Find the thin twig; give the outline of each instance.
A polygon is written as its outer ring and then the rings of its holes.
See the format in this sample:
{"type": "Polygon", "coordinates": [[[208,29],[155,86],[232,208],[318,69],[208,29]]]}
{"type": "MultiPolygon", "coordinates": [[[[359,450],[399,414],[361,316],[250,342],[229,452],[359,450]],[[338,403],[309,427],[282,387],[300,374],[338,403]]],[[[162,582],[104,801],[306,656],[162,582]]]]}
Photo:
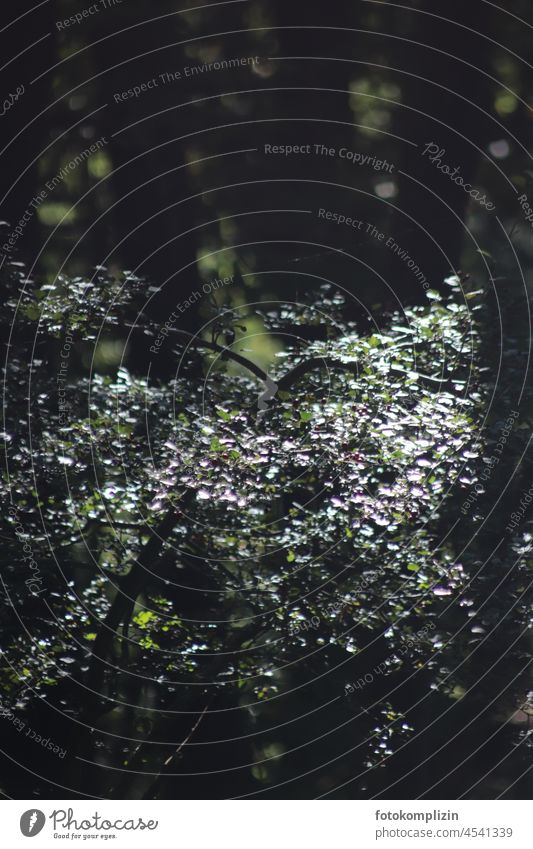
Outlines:
{"type": "MultiPolygon", "coordinates": [[[[206,713],[211,702],[211,699],[204,707],[198,719],[194,725],[191,729],[187,736],[180,744],[173,754],[170,755],[164,763],[164,767],[169,766],[173,759],[177,757],[181,751],[191,738],[196,731],[203,719],[206,713]]],[[[158,779],[161,775],[161,771],[157,777],[158,779]]]]}

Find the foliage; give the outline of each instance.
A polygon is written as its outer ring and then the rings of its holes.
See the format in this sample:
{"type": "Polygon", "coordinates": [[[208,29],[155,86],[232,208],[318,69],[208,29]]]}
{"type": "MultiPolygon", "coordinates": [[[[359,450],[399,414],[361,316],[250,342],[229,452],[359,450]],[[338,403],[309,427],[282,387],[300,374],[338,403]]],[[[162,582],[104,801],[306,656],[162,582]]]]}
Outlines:
{"type": "MultiPolygon", "coordinates": [[[[2,533],[12,559],[4,578],[12,623],[5,685],[24,703],[35,694],[46,698],[75,671],[95,694],[90,706],[96,716],[105,710],[106,696],[122,704],[127,680],[151,687],[151,704],[164,712],[180,707],[197,713],[219,694],[244,710],[249,725],[257,721],[259,703],[271,717],[280,696],[301,685],[310,691],[325,676],[330,697],[367,716],[368,738],[358,754],[362,768],[380,763],[416,731],[395,699],[395,684],[421,670],[436,689],[446,661],[447,608],[471,580],[447,529],[458,494],[476,482],[482,448],[478,430],[485,396],[479,372],[479,331],[472,322],[474,299],[451,277],[449,298],[430,290],[427,303],[390,316],[387,326],[365,337],[343,316],[343,300],[325,287],[308,307],[257,311],[265,326],[274,333],[287,323],[312,325],[322,315],[336,313],[326,340],[287,346],[269,375],[278,388],[266,411],[258,415],[258,397],[264,389],[256,375],[230,359],[240,340],[227,350],[198,337],[174,351],[179,368],[172,380],[153,380],[122,365],[114,376],[94,368],[95,351],[122,316],[133,333],[154,339],[161,329],[139,313],[146,284],[130,276],[117,282],[100,271],[91,282],[59,280],[40,289],[13,266],[6,282],[18,346],[6,363],[5,439],[7,464],[2,490],[17,514],[4,512],[2,533]],[[40,569],[41,591],[32,597],[20,559],[21,534],[14,529],[18,519],[40,569]],[[359,686],[355,702],[345,695],[347,683],[375,677],[377,667],[388,692],[359,686]],[[57,371],[68,359],[68,376],[60,384],[57,371]],[[21,626],[31,616],[31,645],[21,626]],[[58,386],[65,387],[66,404],[58,404],[58,386]],[[72,354],[65,354],[65,339],[73,339],[72,354]]],[[[258,761],[275,762],[282,748],[256,754],[258,761]]],[[[268,767],[253,768],[256,782],[272,780],[268,767]]],[[[69,690],[67,700],[71,711],[87,710],[69,690]]],[[[181,339],[170,334],[166,356],[181,339]]],[[[143,711],[143,697],[137,689],[138,709],[143,711]]]]}

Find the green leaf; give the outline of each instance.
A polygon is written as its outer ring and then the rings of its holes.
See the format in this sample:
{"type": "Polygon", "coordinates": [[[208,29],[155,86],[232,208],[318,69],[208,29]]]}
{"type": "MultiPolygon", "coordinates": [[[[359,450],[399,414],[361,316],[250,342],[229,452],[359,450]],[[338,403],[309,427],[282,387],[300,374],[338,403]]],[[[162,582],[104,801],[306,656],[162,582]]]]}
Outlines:
{"type": "Polygon", "coordinates": [[[220,452],[224,451],[224,447],[220,441],[218,437],[215,436],[212,440],[210,444],[210,450],[216,452],[220,452]]]}
{"type": "Polygon", "coordinates": [[[143,628],[147,626],[151,620],[155,619],[155,614],[150,611],[141,611],[134,617],[133,621],[138,625],[143,628]]]}

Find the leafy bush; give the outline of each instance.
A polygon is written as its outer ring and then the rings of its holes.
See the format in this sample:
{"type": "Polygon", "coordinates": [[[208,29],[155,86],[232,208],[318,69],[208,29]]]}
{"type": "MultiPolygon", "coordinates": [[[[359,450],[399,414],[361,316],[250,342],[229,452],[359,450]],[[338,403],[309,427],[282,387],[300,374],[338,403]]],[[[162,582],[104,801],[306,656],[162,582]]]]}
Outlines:
{"type": "MultiPolygon", "coordinates": [[[[35,694],[53,700],[56,689],[69,710],[100,728],[106,709],[134,701],[138,716],[150,716],[150,732],[140,736],[149,743],[166,737],[156,719],[178,711],[202,716],[217,699],[242,709],[242,731],[279,717],[279,698],[303,689],[313,703],[327,697],[361,719],[365,740],[356,753],[363,770],[380,763],[416,731],[394,692],[415,673],[437,688],[451,626],[443,613],[470,581],[448,530],[466,489],[476,482],[482,448],[478,434],[484,397],[479,368],[480,336],[458,280],[451,277],[449,299],[430,290],[427,303],[390,317],[387,326],[365,337],[343,315],[343,299],[325,289],[306,307],[281,306],[256,312],[269,332],[282,332],[287,325],[318,325],[325,314],[334,315],[324,340],[287,345],[268,376],[239,353],[239,342],[219,347],[217,334],[191,336],[171,327],[160,356],[176,356],[175,377],[155,380],[122,364],[113,375],[99,353],[105,339],[124,340],[126,324],[130,347],[157,338],[162,328],[140,311],[146,284],[134,278],[110,279],[103,270],[90,282],[64,280],[39,288],[12,266],[6,283],[11,293],[4,333],[15,330],[6,364],[5,429],[7,472],[2,487],[14,510],[4,513],[2,533],[11,559],[4,577],[10,605],[5,686],[24,704],[35,694]],[[28,544],[39,572],[29,590],[27,565],[20,566],[20,542],[28,544]],[[31,643],[19,624],[31,616],[31,643]],[[70,675],[84,682],[81,691],[68,686],[70,675]]],[[[255,750],[254,782],[271,782],[280,753],[290,750],[291,736],[280,730],[273,747],[255,750]]],[[[132,745],[123,764],[160,763],[161,751],[132,745]]]]}

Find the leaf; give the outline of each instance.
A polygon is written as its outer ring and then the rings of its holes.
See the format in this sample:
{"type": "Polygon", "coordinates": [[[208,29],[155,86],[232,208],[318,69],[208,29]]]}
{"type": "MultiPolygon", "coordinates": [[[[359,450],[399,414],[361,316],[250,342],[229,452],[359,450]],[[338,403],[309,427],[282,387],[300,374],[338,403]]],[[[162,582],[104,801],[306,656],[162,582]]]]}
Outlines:
{"type": "Polygon", "coordinates": [[[135,616],[133,620],[135,624],[139,625],[141,628],[145,628],[149,623],[149,622],[155,618],[155,614],[150,611],[141,611],[135,616]]]}

